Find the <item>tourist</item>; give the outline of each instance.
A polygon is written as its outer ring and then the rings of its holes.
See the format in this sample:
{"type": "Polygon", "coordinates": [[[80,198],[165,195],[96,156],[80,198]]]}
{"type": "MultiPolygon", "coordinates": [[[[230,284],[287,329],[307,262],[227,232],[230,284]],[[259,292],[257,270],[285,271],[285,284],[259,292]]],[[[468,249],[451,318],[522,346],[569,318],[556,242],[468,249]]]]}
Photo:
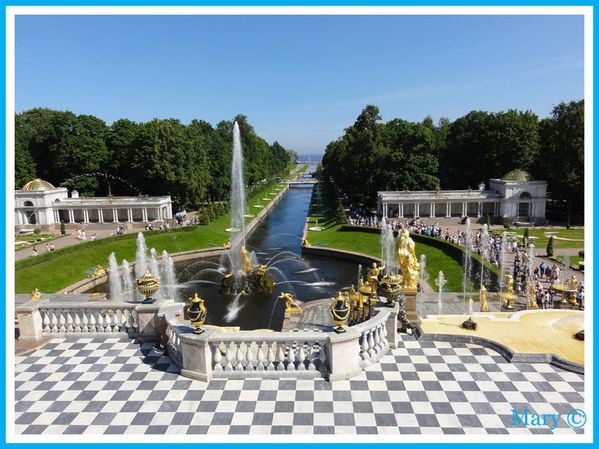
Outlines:
{"type": "Polygon", "coordinates": [[[45,247],[46,245],[46,252],[50,252],[50,248],[48,243],[46,243],[45,247]]]}
{"type": "Polygon", "coordinates": [[[95,241],[97,238],[97,233],[93,233],[91,236],[91,241],[95,241]]]}
{"type": "Polygon", "coordinates": [[[542,298],[542,308],[547,310],[550,303],[550,294],[548,289],[544,294],[542,298]]]}
{"type": "Polygon", "coordinates": [[[50,243],[50,251],[54,251],[55,249],[55,247],[53,243],[50,243]]]}
{"type": "Polygon", "coordinates": [[[37,248],[34,246],[32,249],[32,256],[37,256],[38,254],[37,248]]]}

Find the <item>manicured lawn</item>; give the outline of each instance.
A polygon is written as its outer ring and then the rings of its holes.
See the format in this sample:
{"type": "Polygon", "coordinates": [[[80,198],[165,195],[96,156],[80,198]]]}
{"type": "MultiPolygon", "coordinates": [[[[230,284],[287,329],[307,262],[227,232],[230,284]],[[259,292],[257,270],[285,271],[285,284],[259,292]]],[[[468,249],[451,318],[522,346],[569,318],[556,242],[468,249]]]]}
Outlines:
{"type": "MultiPolygon", "coordinates": [[[[324,231],[308,231],[308,240],[314,246],[320,246],[341,249],[365,254],[380,258],[380,235],[374,233],[355,231],[340,231],[341,226],[336,224],[334,220],[329,217],[309,217],[309,226],[315,226],[317,218],[319,226],[325,227],[324,231]]],[[[428,283],[437,291],[434,281],[438,276],[439,271],[442,270],[447,281],[443,291],[462,291],[463,271],[460,263],[440,249],[421,243],[416,241],[416,252],[418,259],[422,253],[426,255],[427,263],[426,270],[429,276],[428,283]]]]}
{"type": "Polygon", "coordinates": [[[15,244],[15,250],[21,249],[38,245],[44,245],[44,248],[38,248],[38,252],[39,251],[45,250],[45,244],[63,236],[60,234],[29,234],[25,235],[21,234],[17,234],[15,237],[15,242],[24,242],[19,244],[15,244]]]}
{"type": "MultiPolygon", "coordinates": [[[[15,293],[30,293],[35,288],[47,293],[59,291],[85,277],[85,271],[97,265],[107,266],[108,255],[114,251],[119,263],[123,259],[134,262],[136,249],[135,242],[137,232],[122,236],[110,237],[65,248],[20,261],[15,264],[15,293]]],[[[230,224],[229,213],[203,226],[195,226],[163,232],[159,231],[143,232],[148,248],[154,247],[160,254],[165,249],[170,253],[180,252],[212,247],[219,247],[230,238],[225,230],[230,224]]],[[[274,180],[264,186],[262,190],[247,202],[250,213],[254,215],[261,210],[252,206],[256,204],[265,205],[273,199],[267,194],[273,191],[277,184],[274,180]],[[269,201],[263,200],[267,196],[269,201]]],[[[250,222],[252,218],[247,218],[245,222],[250,222]]]]}
{"type": "MultiPolygon", "coordinates": [[[[554,237],[559,237],[578,240],[582,240],[580,241],[559,240],[558,238],[554,238],[553,242],[554,244],[554,249],[565,248],[577,248],[584,249],[584,229],[582,228],[577,229],[557,228],[529,228],[529,236],[539,237],[534,240],[535,246],[538,248],[546,248],[549,238],[544,233],[553,233],[554,237]]],[[[520,239],[524,233],[524,229],[519,228],[516,230],[512,229],[510,232],[515,232],[520,239]]]]}

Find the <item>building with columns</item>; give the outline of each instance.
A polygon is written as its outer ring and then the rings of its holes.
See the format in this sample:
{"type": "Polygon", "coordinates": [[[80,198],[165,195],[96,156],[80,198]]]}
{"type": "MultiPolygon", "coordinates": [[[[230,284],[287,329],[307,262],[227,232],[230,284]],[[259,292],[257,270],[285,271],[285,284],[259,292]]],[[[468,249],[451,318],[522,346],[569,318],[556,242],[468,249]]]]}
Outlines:
{"type": "Polygon", "coordinates": [[[534,180],[530,174],[521,170],[512,170],[499,179],[491,179],[488,188],[482,182],[477,190],[446,190],[424,191],[384,191],[378,192],[377,208],[379,214],[388,217],[410,218],[465,217],[485,218],[488,214],[494,222],[507,223],[512,224],[518,222],[541,225],[546,223],[545,215],[547,186],[547,181],[534,180]]]}
{"type": "Polygon", "coordinates": [[[113,226],[117,224],[132,225],[137,222],[145,223],[150,222],[161,222],[172,218],[172,204],[170,196],[100,197],[80,197],[76,191],[69,192],[65,187],[55,187],[48,182],[40,179],[34,179],[15,192],[15,228],[16,232],[40,228],[45,232],[55,232],[59,230],[61,220],[67,225],[79,226],[84,225],[94,227],[113,226]]]}

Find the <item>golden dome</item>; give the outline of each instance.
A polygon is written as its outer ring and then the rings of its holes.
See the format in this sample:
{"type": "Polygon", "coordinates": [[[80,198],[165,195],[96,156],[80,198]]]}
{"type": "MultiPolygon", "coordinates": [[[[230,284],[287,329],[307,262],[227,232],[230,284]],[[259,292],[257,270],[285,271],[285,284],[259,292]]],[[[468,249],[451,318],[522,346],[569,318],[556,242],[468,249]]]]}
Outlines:
{"type": "Polygon", "coordinates": [[[519,169],[514,169],[504,175],[501,179],[504,180],[523,182],[527,182],[535,179],[527,172],[519,169]]]}
{"type": "Polygon", "coordinates": [[[33,179],[35,180],[30,181],[24,185],[21,189],[21,191],[37,191],[52,190],[56,188],[50,183],[39,178],[33,179]]]}

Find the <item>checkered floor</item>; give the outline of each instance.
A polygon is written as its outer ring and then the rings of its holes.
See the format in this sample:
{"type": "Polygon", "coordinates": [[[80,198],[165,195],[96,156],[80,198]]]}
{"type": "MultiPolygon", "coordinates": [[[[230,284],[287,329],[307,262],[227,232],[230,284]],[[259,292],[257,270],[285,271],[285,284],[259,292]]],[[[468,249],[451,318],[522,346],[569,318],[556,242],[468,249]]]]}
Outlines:
{"type": "Polygon", "coordinates": [[[181,377],[169,358],[155,353],[151,344],[138,345],[130,341],[81,339],[74,341],[58,339],[27,355],[16,357],[16,434],[280,434],[303,433],[314,434],[513,434],[582,433],[584,429],[571,429],[563,418],[553,431],[547,427],[533,428],[512,425],[512,409],[565,415],[574,407],[583,409],[583,376],[543,364],[510,364],[495,352],[475,345],[435,342],[418,342],[405,336],[399,347],[356,379],[331,383],[324,380],[215,380],[208,384],[181,377]]]}

